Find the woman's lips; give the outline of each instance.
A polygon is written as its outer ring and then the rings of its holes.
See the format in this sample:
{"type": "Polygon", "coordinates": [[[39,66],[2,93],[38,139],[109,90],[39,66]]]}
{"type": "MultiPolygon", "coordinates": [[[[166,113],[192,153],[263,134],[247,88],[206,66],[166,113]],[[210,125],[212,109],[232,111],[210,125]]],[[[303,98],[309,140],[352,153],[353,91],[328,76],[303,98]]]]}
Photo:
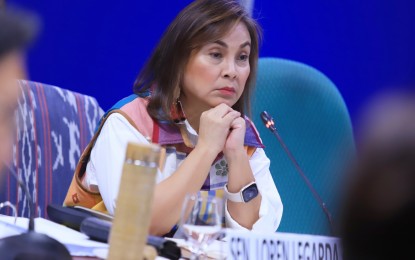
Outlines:
{"type": "Polygon", "coordinates": [[[225,87],[218,89],[219,92],[224,95],[234,95],[236,92],[234,88],[230,87],[225,87]]]}

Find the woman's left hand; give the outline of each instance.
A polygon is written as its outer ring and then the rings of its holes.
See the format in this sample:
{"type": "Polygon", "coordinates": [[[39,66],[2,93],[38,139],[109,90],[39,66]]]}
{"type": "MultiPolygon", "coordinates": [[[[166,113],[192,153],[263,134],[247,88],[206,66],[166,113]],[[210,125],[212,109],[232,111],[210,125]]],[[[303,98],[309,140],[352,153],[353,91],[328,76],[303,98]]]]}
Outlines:
{"type": "Polygon", "coordinates": [[[223,152],[224,152],[225,157],[229,158],[232,153],[239,151],[244,149],[244,142],[246,129],[246,125],[245,121],[242,117],[238,117],[232,122],[231,126],[231,130],[226,140],[223,152]]]}

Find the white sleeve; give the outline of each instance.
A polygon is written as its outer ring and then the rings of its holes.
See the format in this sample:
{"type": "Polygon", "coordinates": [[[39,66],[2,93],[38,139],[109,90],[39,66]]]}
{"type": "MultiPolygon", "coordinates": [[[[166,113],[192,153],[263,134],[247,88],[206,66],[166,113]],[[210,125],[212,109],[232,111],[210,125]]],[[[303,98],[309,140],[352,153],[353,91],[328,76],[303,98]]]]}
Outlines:
{"type": "MultiPolygon", "coordinates": [[[[269,170],[270,162],[263,149],[258,148],[249,160],[257,185],[259,191],[262,197],[259,213],[259,218],[253,225],[252,231],[263,233],[275,232],[279,225],[282,217],[283,207],[281,199],[269,170]]],[[[225,217],[227,226],[234,229],[247,229],[238,224],[231,216],[228,210],[226,201],[225,217]]]]}
{"type": "Polygon", "coordinates": [[[109,213],[113,216],[115,209],[116,203],[122,172],[123,164],[125,160],[125,155],[127,144],[130,142],[143,143],[149,143],[146,138],[131,125],[125,117],[118,113],[115,113],[110,115],[106,121],[96,142],[91,152],[90,158],[86,170],[86,179],[87,185],[97,185],[106,207],[109,213]]]}

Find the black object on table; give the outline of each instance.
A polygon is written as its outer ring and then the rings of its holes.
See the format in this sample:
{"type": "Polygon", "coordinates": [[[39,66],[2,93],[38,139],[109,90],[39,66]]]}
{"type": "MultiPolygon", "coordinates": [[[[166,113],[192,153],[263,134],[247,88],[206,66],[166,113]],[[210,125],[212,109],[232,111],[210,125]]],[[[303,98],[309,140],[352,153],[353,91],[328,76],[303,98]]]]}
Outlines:
{"type": "MultiPolygon", "coordinates": [[[[110,216],[104,216],[103,214],[94,212],[80,208],[72,207],[66,207],[58,205],[48,205],[47,210],[50,220],[81,232],[89,236],[93,240],[107,243],[112,225],[111,218],[110,216]]],[[[181,250],[174,241],[168,240],[162,237],[153,236],[149,235],[147,238],[147,245],[153,246],[157,251],[158,255],[172,260],[180,259],[181,255],[181,250]]]]}

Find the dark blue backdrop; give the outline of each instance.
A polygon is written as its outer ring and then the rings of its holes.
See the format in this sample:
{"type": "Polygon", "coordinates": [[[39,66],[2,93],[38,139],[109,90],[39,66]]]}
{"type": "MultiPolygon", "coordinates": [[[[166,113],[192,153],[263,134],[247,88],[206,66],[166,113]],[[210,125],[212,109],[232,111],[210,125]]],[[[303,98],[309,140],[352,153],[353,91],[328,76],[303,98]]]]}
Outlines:
{"type": "MultiPolygon", "coordinates": [[[[298,0],[287,1],[267,0],[256,0],[254,15],[264,27],[264,41],[260,56],[276,56],[300,61],[315,67],[330,77],[338,87],[343,95],[354,119],[362,106],[379,88],[409,85],[415,81],[415,5],[413,0],[320,1],[298,0]]],[[[149,1],[121,1],[75,0],[69,1],[31,0],[15,0],[7,2],[36,11],[43,20],[43,31],[29,56],[30,79],[59,86],[95,96],[104,109],[109,108],[114,102],[130,93],[136,75],[152,50],[166,27],[175,16],[190,0],[173,2],[169,0],[149,1]]]]}

